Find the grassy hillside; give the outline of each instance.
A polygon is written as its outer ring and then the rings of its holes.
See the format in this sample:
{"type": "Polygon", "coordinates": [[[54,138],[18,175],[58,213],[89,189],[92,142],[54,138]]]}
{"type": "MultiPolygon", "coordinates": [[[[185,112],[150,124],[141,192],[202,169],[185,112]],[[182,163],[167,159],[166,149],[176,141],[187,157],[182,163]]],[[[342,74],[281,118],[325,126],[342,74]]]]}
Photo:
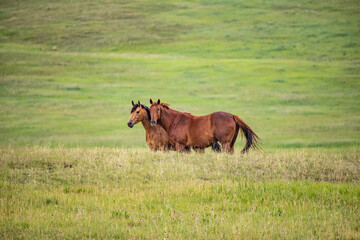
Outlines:
{"type": "Polygon", "coordinates": [[[199,115],[221,110],[239,115],[262,137],[265,148],[304,147],[350,147],[359,145],[359,38],[359,4],[355,1],[328,1],[324,2],[302,1],[265,2],[259,1],[238,2],[228,1],[50,1],[2,1],[0,15],[0,145],[125,146],[145,146],[144,131],[140,125],[130,130],[126,125],[129,114],[131,100],[140,100],[147,104],[150,97],[168,102],[176,109],[199,115]]]}

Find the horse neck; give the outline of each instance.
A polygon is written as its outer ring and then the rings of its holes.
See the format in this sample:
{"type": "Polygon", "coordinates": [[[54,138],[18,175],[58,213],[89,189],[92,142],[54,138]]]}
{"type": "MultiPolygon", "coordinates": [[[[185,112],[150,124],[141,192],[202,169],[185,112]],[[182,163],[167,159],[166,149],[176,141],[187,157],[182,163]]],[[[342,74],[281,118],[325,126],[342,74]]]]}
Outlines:
{"type": "Polygon", "coordinates": [[[176,112],[170,109],[162,108],[160,122],[161,126],[165,129],[166,132],[169,132],[170,128],[174,121],[176,116],[176,112]]]}
{"type": "Polygon", "coordinates": [[[144,128],[147,133],[152,133],[150,132],[154,131],[154,129],[150,124],[150,120],[147,115],[147,113],[141,121],[142,124],[144,128]]]}

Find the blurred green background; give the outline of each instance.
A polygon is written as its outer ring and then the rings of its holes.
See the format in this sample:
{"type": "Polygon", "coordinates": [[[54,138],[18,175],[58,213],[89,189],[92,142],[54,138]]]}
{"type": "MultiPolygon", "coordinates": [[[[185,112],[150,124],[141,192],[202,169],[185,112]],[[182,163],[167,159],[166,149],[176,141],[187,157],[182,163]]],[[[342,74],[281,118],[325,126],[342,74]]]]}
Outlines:
{"type": "MultiPolygon", "coordinates": [[[[49,146],[89,146],[146,147],[144,131],[140,123],[131,130],[127,126],[132,100],[138,100],[147,105],[150,97],[170,103],[173,108],[197,115],[207,114],[216,111],[226,111],[238,115],[245,120],[262,139],[264,149],[311,147],[347,149],[359,146],[360,114],[360,58],[360,5],[358,0],[309,1],[154,1],[65,1],[4,1],[0,2],[0,146],[44,145],[49,146]]],[[[237,151],[243,147],[243,142],[235,144],[237,151]]]]}

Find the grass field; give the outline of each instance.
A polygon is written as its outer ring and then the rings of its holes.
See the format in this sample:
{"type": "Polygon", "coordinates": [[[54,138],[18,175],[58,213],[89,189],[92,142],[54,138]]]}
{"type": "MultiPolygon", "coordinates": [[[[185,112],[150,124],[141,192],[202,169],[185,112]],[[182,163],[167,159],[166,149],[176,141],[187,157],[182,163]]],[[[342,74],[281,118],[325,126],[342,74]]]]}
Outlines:
{"type": "Polygon", "coordinates": [[[231,155],[208,153],[204,154],[152,153],[145,149],[91,148],[75,148],[69,149],[32,147],[16,149],[1,149],[1,212],[1,238],[8,239],[14,238],[35,239],[52,238],[77,239],[81,238],[158,239],[257,239],[265,238],[282,239],[360,239],[359,218],[360,179],[359,154],[355,148],[346,154],[299,150],[283,150],[270,154],[231,155]]]}
{"type": "Polygon", "coordinates": [[[180,239],[360,239],[360,158],[359,154],[360,126],[360,5],[358,0],[305,1],[97,1],[41,1],[2,1],[0,6],[0,239],[69,239],[84,238],[157,239],[161,238],[180,239]],[[240,115],[262,139],[263,152],[252,152],[248,155],[239,155],[245,141],[236,141],[234,155],[214,154],[209,151],[205,154],[151,153],[146,146],[144,130],[140,124],[131,129],[126,126],[133,99],[148,105],[149,97],[170,103],[173,108],[199,115],[221,110],[240,115]]]}

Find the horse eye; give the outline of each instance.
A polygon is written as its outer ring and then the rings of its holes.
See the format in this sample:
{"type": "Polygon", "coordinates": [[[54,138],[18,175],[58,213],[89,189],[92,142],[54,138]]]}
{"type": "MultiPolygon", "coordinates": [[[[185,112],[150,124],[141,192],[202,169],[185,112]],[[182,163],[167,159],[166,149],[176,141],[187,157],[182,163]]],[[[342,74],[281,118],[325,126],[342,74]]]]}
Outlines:
{"type": "Polygon", "coordinates": [[[135,112],[138,114],[139,112],[140,111],[135,112]]]}

